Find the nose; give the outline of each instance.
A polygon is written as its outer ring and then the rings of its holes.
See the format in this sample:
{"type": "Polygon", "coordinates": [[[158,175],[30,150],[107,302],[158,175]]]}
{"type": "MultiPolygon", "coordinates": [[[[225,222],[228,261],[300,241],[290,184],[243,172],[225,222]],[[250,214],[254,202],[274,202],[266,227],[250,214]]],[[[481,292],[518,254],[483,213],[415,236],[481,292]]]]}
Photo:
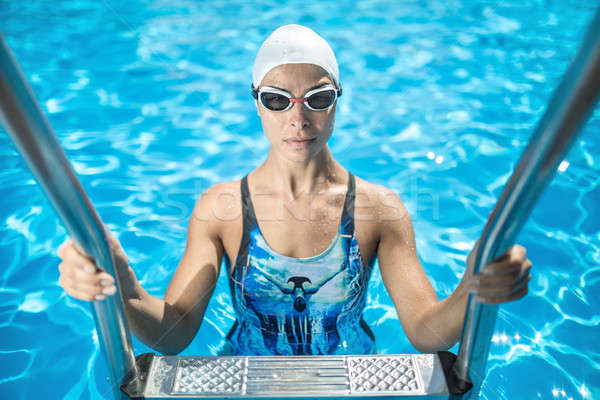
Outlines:
{"type": "Polygon", "coordinates": [[[303,129],[309,126],[310,122],[308,116],[309,109],[300,102],[294,102],[293,106],[288,110],[289,116],[290,125],[291,125],[298,129],[303,129]]]}

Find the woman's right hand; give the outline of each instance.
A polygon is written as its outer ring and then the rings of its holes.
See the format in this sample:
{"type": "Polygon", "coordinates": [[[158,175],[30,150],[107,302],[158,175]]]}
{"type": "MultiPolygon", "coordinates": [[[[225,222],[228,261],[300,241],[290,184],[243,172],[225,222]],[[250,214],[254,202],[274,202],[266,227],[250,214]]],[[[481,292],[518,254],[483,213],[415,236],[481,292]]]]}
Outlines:
{"type": "MultiPolygon", "coordinates": [[[[116,294],[116,285],[113,276],[96,266],[95,261],[85,254],[79,251],[72,240],[69,239],[59,246],[57,254],[62,261],[59,265],[60,276],[59,283],[68,294],[73,297],[81,300],[90,301],[100,301],[111,295],[116,294]]],[[[122,271],[115,271],[121,276],[126,276],[130,273],[127,258],[118,241],[112,235],[108,234],[111,249],[115,262],[115,267],[122,271]]]]}

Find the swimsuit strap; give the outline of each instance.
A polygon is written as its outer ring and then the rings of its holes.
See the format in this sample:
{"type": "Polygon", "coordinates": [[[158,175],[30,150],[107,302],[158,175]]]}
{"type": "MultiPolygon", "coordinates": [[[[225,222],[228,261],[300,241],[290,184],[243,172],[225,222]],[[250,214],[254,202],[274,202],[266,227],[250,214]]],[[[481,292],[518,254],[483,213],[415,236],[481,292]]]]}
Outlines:
{"type": "Polygon", "coordinates": [[[248,183],[247,180],[248,174],[242,178],[241,183],[242,208],[243,222],[243,232],[245,237],[256,225],[257,227],[257,222],[255,212],[252,201],[250,196],[248,183]]]}
{"type": "Polygon", "coordinates": [[[341,222],[341,233],[343,234],[352,236],[354,233],[354,214],[355,192],[355,177],[348,171],[348,185],[347,192],[345,198],[342,215],[341,222]]]}
{"type": "Polygon", "coordinates": [[[235,261],[235,266],[232,272],[232,276],[234,276],[237,281],[241,281],[242,268],[238,266],[245,265],[248,255],[249,246],[251,242],[250,233],[257,225],[257,222],[253,205],[250,197],[247,180],[247,175],[242,178],[240,186],[241,186],[242,213],[243,221],[243,230],[242,237],[237,257],[235,261]]]}

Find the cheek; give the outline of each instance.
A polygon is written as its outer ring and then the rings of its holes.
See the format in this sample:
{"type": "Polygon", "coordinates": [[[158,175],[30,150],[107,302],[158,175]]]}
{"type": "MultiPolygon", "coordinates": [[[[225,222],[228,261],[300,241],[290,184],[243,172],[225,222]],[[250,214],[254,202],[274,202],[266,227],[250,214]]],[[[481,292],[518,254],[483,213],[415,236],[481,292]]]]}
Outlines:
{"type": "Polygon", "coordinates": [[[278,133],[282,131],[281,121],[273,118],[269,118],[268,116],[263,115],[261,118],[261,124],[265,135],[270,141],[278,135],[278,133]]]}
{"type": "Polygon", "coordinates": [[[272,130],[281,130],[282,127],[286,125],[284,120],[280,118],[268,117],[264,117],[263,120],[263,126],[265,126],[272,130]]]}
{"type": "Polygon", "coordinates": [[[331,134],[334,128],[335,120],[335,109],[333,109],[330,114],[329,114],[325,123],[325,131],[329,134],[331,134]]]}
{"type": "Polygon", "coordinates": [[[335,121],[335,113],[333,113],[330,117],[328,123],[329,121],[329,129],[332,131],[334,127],[335,121]]]}

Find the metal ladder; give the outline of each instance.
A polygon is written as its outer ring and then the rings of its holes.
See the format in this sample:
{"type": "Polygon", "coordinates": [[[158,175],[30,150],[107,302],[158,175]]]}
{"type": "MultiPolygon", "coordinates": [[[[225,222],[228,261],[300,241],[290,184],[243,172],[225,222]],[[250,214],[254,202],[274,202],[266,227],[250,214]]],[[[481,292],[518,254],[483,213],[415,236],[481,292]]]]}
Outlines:
{"type": "MultiPolygon", "coordinates": [[[[103,354],[108,366],[114,399],[205,398],[376,398],[384,397],[458,399],[477,398],[483,378],[498,307],[479,304],[470,297],[458,356],[448,352],[433,354],[261,357],[198,357],[160,356],[149,353],[134,356],[129,329],[124,316],[120,294],[91,304],[103,354]]],[[[551,100],[516,168],[508,182],[483,231],[473,273],[478,273],[488,262],[502,254],[512,245],[541,193],[553,176],[558,164],[574,142],[576,135],[591,113],[600,92],[600,8],[593,18],[582,45],[551,100]]],[[[78,247],[94,258],[96,264],[115,277],[115,269],[102,222],[73,171],[47,120],[41,111],[32,92],[0,33],[0,119],[78,247]]],[[[118,293],[121,294],[120,279],[116,275],[118,293]]]]}

